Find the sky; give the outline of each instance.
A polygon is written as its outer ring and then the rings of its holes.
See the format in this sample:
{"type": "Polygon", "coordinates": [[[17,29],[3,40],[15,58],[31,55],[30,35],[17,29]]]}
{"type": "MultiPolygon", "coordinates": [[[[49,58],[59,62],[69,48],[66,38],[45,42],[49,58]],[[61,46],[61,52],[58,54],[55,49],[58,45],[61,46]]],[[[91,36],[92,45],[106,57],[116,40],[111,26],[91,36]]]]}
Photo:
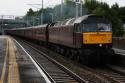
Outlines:
{"type": "MultiPolygon", "coordinates": [[[[0,15],[12,15],[21,16],[25,15],[27,11],[29,8],[33,8],[33,10],[36,10],[42,6],[40,5],[38,5],[34,7],[30,5],[27,4],[41,4],[42,2],[42,0],[0,0],[0,15]],[[38,8],[35,8],[36,7],[38,8]]],[[[61,0],[43,0],[44,7],[46,7],[50,6],[51,7],[57,4],[61,3],[61,0]]],[[[104,1],[111,5],[117,2],[120,6],[125,6],[125,0],[101,0],[104,1]]]]}

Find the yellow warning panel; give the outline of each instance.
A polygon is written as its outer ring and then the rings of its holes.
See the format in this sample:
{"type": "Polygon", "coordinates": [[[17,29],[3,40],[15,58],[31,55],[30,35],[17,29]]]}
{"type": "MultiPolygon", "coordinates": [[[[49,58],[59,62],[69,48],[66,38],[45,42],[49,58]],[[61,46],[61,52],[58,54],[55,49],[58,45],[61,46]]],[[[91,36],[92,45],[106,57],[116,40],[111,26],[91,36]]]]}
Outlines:
{"type": "Polygon", "coordinates": [[[105,44],[112,43],[112,32],[89,32],[87,33],[83,33],[83,44],[105,44]]]}
{"type": "Polygon", "coordinates": [[[8,53],[9,57],[9,63],[8,76],[8,83],[20,83],[19,70],[18,64],[16,60],[16,55],[17,49],[12,39],[8,38],[9,44],[9,55],[8,53]]]}

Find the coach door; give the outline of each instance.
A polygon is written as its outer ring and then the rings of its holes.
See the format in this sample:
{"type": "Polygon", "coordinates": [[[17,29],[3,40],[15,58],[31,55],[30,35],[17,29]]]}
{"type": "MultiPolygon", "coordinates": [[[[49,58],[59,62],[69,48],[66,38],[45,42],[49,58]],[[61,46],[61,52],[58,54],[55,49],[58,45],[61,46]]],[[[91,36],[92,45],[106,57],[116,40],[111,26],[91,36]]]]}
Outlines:
{"type": "Polygon", "coordinates": [[[82,40],[82,36],[80,24],[75,24],[74,27],[73,38],[74,36],[73,41],[74,46],[75,44],[75,48],[79,48],[83,45],[81,45],[82,40]]]}
{"type": "Polygon", "coordinates": [[[50,27],[50,24],[49,24],[45,27],[45,31],[46,41],[45,39],[46,43],[46,46],[48,46],[49,33],[48,29],[49,30],[48,28],[50,27]]]}

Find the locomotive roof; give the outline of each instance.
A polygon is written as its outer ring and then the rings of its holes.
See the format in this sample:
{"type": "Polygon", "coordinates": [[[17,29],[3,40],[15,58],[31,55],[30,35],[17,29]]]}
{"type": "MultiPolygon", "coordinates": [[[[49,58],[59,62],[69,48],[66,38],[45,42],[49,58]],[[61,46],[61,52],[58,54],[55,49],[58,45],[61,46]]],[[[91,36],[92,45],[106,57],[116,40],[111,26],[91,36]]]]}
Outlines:
{"type": "Polygon", "coordinates": [[[58,22],[54,25],[56,26],[61,25],[73,25],[77,23],[80,23],[85,20],[89,17],[92,16],[96,16],[94,15],[90,14],[92,15],[85,15],[81,17],[68,19],[63,21],[58,22]]]}

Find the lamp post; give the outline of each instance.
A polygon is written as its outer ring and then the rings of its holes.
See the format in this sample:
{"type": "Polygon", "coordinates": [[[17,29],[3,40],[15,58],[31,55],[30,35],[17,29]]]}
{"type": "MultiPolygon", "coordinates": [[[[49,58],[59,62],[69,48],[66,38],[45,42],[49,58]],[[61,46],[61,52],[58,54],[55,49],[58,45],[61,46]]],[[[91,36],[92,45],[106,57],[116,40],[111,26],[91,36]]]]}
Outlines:
{"type": "Polygon", "coordinates": [[[4,16],[2,14],[1,19],[1,34],[3,34],[3,18],[4,16]]]}

